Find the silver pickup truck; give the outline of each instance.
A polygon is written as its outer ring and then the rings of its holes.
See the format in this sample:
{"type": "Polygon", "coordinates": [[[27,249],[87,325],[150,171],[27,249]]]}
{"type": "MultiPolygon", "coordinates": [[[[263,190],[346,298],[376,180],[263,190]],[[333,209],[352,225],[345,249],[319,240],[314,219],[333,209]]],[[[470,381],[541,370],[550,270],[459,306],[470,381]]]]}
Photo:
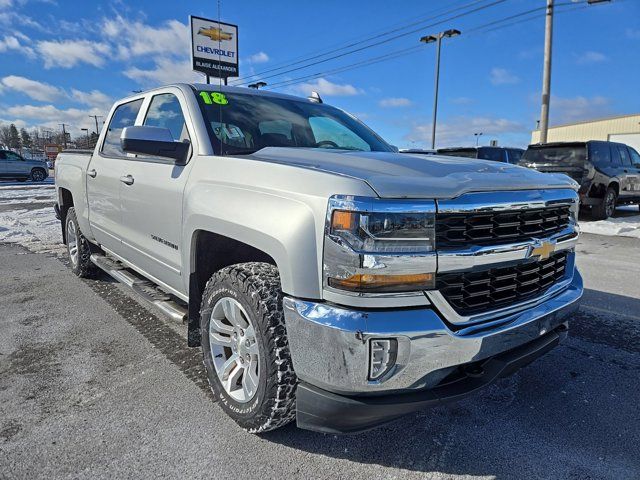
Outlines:
{"type": "Polygon", "coordinates": [[[93,275],[98,267],[126,284],[166,315],[186,323],[188,346],[201,346],[209,382],[222,409],[245,430],[262,433],[295,420],[300,428],[343,434],[371,428],[415,411],[464,397],[529,363],[555,346],[567,335],[567,320],[576,309],[584,287],[575,265],[577,186],[569,177],[546,174],[508,164],[464,158],[401,154],[350,114],[322,103],[319,95],[304,98],[241,88],[177,84],[134,95],[114,104],[94,152],[63,152],[56,163],[57,212],[74,273],[82,277],[93,275]]]}

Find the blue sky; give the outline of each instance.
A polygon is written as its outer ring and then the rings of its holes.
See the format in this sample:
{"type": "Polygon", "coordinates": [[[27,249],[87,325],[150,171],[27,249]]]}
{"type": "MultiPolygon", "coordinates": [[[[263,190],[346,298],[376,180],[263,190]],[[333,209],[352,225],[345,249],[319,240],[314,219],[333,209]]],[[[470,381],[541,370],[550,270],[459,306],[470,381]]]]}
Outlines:
{"type": "MultiPolygon", "coordinates": [[[[260,73],[307,57],[333,52],[334,56],[351,50],[342,47],[356,42],[354,49],[391,38],[386,32],[395,29],[400,38],[307,68],[265,79],[270,85],[305,75],[322,74],[318,77],[275,89],[305,96],[312,90],[319,90],[325,101],[354,113],[393,144],[403,147],[425,147],[430,141],[435,45],[419,45],[419,37],[449,28],[461,29],[463,35],[443,42],[438,125],[438,146],[473,145],[475,132],[483,132],[482,144],[496,138],[503,145],[526,146],[539,115],[544,25],[543,9],[503,23],[492,23],[545,5],[545,0],[510,0],[336,1],[221,1],[221,20],[239,25],[240,75],[260,73]],[[414,46],[415,51],[377,63],[336,73],[324,73],[414,46]],[[452,20],[447,19],[481,6],[485,8],[452,20]]],[[[21,126],[69,124],[72,135],[94,125],[88,114],[104,115],[113,100],[138,90],[170,82],[203,79],[202,75],[190,71],[188,14],[217,18],[216,1],[150,1],[0,0],[0,122],[14,122],[21,126]]],[[[555,17],[551,117],[551,124],[640,111],[640,0],[620,0],[588,7],[586,1],[556,0],[569,5],[559,6],[555,17]]],[[[257,80],[282,70],[249,78],[257,80]]]]}

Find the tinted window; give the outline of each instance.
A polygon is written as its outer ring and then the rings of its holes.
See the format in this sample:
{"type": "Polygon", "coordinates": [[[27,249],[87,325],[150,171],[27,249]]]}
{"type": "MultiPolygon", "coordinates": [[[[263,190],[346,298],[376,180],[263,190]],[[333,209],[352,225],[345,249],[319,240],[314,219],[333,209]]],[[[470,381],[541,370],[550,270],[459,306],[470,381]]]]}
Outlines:
{"type": "Polygon", "coordinates": [[[451,156],[463,157],[468,158],[477,158],[478,152],[474,149],[446,149],[442,150],[438,150],[437,153],[438,155],[451,156]]]}
{"type": "Polygon", "coordinates": [[[617,147],[620,157],[623,166],[631,166],[632,164],[629,154],[627,150],[626,146],[621,145],[617,145],[617,147]]]}
{"type": "Polygon", "coordinates": [[[189,138],[186,128],[185,120],[178,98],[173,94],[168,93],[153,96],[144,123],[144,125],[169,129],[174,140],[181,141],[189,138]]]}
{"type": "Polygon", "coordinates": [[[256,94],[221,92],[199,92],[197,97],[208,125],[215,150],[228,155],[250,154],[264,147],[293,147],[380,151],[392,151],[391,147],[366,126],[351,116],[340,110],[327,105],[301,100],[256,94]]]}
{"type": "Polygon", "coordinates": [[[108,155],[121,156],[125,155],[121,148],[120,139],[123,128],[134,125],[138,113],[142,104],[142,98],[119,106],[116,109],[110,121],[102,149],[102,152],[108,155]]]}
{"type": "Polygon", "coordinates": [[[611,158],[609,146],[605,143],[595,142],[590,144],[590,160],[593,164],[605,166],[611,163],[611,158]]]}
{"type": "Polygon", "coordinates": [[[535,163],[583,166],[586,159],[586,145],[566,146],[530,147],[524,152],[522,159],[529,163],[535,163]]]}
{"type": "Polygon", "coordinates": [[[19,155],[13,152],[6,152],[5,155],[7,160],[20,161],[22,160],[22,157],[19,155]]]}
{"type": "Polygon", "coordinates": [[[4,151],[0,151],[0,160],[4,160],[6,158],[5,153],[4,151]]]}
{"type": "Polygon", "coordinates": [[[478,158],[483,159],[495,161],[503,161],[502,149],[496,148],[487,148],[483,147],[478,150],[478,158]]]}
{"type": "Polygon", "coordinates": [[[631,147],[628,147],[628,148],[632,162],[636,167],[640,167],[640,155],[636,150],[631,147]]]}
{"type": "Polygon", "coordinates": [[[616,145],[611,144],[610,146],[611,156],[611,163],[615,166],[621,166],[622,164],[622,160],[620,156],[620,154],[616,145]]]}
{"type": "Polygon", "coordinates": [[[520,149],[516,149],[510,148],[512,149],[507,149],[509,157],[509,163],[516,164],[518,163],[522,156],[524,151],[520,149]]]}

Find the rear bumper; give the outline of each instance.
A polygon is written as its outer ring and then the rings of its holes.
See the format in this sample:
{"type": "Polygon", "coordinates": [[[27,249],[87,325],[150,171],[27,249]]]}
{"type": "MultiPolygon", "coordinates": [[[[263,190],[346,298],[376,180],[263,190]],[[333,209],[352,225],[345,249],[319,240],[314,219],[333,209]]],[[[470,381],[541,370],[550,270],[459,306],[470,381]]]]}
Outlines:
{"type": "Polygon", "coordinates": [[[533,360],[557,344],[567,329],[567,320],[577,309],[583,290],[582,278],[574,267],[567,287],[553,296],[519,311],[471,325],[453,325],[434,308],[422,308],[374,310],[356,310],[325,303],[317,303],[284,297],[284,311],[293,365],[300,382],[297,399],[298,423],[302,428],[331,432],[350,432],[370,428],[415,410],[446,401],[456,400],[533,360]],[[393,339],[398,343],[394,366],[378,380],[370,380],[371,341],[377,339],[393,339]],[[463,373],[470,367],[482,367],[483,375],[470,377],[463,373]],[[462,374],[461,378],[452,383],[452,378],[462,374]]]}
{"type": "Polygon", "coordinates": [[[502,377],[509,375],[533,361],[558,345],[567,335],[566,325],[561,325],[554,330],[524,345],[489,359],[481,363],[472,376],[461,374],[450,381],[432,389],[413,393],[368,397],[343,396],[323,390],[306,383],[299,384],[296,395],[297,409],[297,424],[299,428],[327,433],[337,433],[342,434],[355,433],[376,427],[413,412],[463,399],[502,377]]]}

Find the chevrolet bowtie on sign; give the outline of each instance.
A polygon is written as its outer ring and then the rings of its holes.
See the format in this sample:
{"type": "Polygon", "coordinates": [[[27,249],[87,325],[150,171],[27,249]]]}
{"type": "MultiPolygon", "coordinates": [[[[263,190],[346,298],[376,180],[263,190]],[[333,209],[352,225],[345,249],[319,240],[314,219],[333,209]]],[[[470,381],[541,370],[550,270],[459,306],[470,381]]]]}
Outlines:
{"type": "Polygon", "coordinates": [[[541,260],[545,260],[549,258],[551,254],[555,251],[555,245],[552,243],[543,241],[536,245],[532,246],[528,257],[537,257],[541,260]]]}
{"type": "Polygon", "coordinates": [[[223,78],[239,76],[238,61],[238,26],[200,17],[190,16],[191,31],[192,65],[194,71],[199,71],[209,76],[223,78]]]}

